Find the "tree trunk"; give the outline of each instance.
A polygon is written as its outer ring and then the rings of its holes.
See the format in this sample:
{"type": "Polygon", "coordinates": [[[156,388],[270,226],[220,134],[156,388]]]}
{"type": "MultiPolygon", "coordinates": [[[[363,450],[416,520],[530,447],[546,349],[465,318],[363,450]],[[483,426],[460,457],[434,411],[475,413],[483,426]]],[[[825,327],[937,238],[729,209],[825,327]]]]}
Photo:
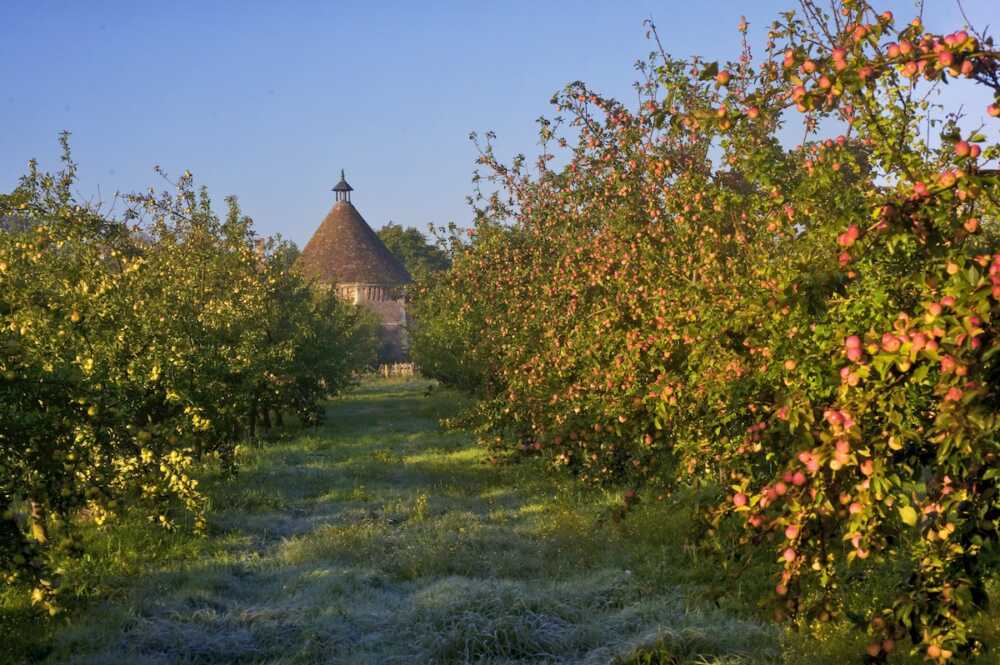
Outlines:
{"type": "Polygon", "coordinates": [[[248,438],[252,441],[256,435],[257,411],[257,402],[255,398],[251,403],[248,416],[248,438]]]}

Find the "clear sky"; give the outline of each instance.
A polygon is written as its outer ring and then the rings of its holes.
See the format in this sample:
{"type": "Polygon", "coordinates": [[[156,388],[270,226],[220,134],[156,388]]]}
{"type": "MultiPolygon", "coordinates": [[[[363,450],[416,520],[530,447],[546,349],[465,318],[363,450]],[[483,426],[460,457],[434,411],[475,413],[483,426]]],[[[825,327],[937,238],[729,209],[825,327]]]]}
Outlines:
{"type": "MultiPolygon", "coordinates": [[[[220,205],[223,195],[236,194],[262,234],[279,233],[303,245],[333,202],[332,188],[342,167],[355,190],[354,202],[375,229],[390,220],[424,230],[429,222],[468,224],[470,216],[466,203],[476,154],[467,137],[470,131],[496,130],[500,156],[532,152],[537,143],[534,119],[550,112],[549,97],[567,83],[578,79],[624,99],[632,99],[633,63],[651,51],[641,22],[653,17],[669,52],[679,57],[697,53],[712,59],[734,58],[738,52],[737,21],[745,13],[756,45],[778,12],[796,5],[794,0],[621,0],[617,2],[476,2],[194,1],[148,2],[0,0],[0,192],[13,189],[29,158],[38,158],[44,167],[56,167],[58,131],[71,130],[74,154],[81,167],[80,194],[85,198],[164,185],[150,170],[157,163],[173,175],[189,168],[220,205]]],[[[963,23],[954,0],[927,0],[926,22],[931,29],[957,30],[963,23]]],[[[963,0],[975,25],[1000,25],[999,0],[963,0]]],[[[876,7],[892,9],[900,19],[914,15],[913,0],[876,0],[876,7]]],[[[983,97],[969,106],[980,117],[987,102],[983,97]]]]}

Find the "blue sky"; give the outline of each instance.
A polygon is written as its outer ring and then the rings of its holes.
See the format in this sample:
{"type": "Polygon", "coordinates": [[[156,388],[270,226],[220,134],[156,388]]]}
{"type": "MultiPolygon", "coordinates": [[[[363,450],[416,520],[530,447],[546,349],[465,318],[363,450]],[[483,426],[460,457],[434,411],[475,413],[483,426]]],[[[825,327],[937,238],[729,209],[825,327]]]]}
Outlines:
{"type": "MultiPolygon", "coordinates": [[[[80,194],[87,198],[163,185],[151,171],[155,163],[174,174],[189,168],[219,203],[226,194],[236,194],[262,234],[279,233],[303,245],[330,207],[341,167],[355,188],[354,201],[373,228],[392,220],[424,230],[429,222],[467,224],[471,216],[465,203],[476,156],[468,132],[496,130],[500,156],[532,151],[537,144],[534,119],[551,111],[547,100],[566,83],[580,79],[605,92],[632,100],[633,63],[651,50],[641,22],[652,16],[669,51],[678,57],[698,53],[715,60],[737,56],[739,15],[746,14],[757,44],[768,23],[794,0],[590,2],[136,2],[0,0],[0,186],[0,192],[13,189],[29,158],[38,158],[44,167],[56,166],[58,131],[71,130],[74,154],[81,167],[80,194]]],[[[933,29],[957,29],[964,23],[953,0],[927,0],[926,22],[933,29]]],[[[1000,4],[995,0],[963,0],[976,26],[1000,24],[1000,4]]],[[[901,18],[915,14],[912,0],[875,1],[901,18]]],[[[986,97],[971,100],[970,108],[981,117],[986,97]]]]}

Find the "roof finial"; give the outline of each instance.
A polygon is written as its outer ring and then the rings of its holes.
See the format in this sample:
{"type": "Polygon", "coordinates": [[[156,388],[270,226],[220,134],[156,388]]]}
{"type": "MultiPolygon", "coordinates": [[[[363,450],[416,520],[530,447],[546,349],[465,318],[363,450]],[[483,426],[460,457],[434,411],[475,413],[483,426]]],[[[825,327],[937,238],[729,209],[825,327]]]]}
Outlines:
{"type": "Polygon", "coordinates": [[[343,168],[341,171],[341,180],[333,189],[337,201],[343,201],[350,202],[350,193],[354,189],[347,183],[343,168]]]}

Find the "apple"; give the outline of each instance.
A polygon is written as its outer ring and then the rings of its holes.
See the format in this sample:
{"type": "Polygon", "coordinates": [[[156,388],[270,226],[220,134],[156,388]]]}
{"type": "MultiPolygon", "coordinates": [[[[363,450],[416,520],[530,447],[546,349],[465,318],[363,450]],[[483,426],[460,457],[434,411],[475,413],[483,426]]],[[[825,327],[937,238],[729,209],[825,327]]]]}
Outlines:
{"type": "Polygon", "coordinates": [[[882,347],[886,352],[893,353],[897,352],[900,348],[901,344],[899,338],[892,334],[887,332],[882,336],[881,341],[882,347]]]}
{"type": "Polygon", "coordinates": [[[946,374],[950,374],[954,372],[957,366],[956,360],[950,355],[946,355],[940,359],[940,366],[942,373],[946,374]]]}

